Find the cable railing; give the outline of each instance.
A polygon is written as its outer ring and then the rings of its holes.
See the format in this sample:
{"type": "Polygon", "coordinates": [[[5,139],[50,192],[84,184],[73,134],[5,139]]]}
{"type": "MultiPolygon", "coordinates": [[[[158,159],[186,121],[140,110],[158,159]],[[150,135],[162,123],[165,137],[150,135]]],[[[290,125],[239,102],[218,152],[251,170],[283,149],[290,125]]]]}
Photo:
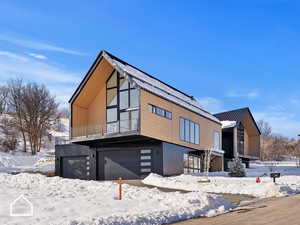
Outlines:
{"type": "Polygon", "coordinates": [[[71,139],[82,138],[87,137],[87,138],[95,136],[103,136],[115,134],[119,134],[133,131],[137,131],[139,128],[139,120],[137,119],[133,119],[129,120],[120,120],[118,121],[105,124],[97,124],[93,125],[81,126],[72,127],[71,130],[71,139]]]}

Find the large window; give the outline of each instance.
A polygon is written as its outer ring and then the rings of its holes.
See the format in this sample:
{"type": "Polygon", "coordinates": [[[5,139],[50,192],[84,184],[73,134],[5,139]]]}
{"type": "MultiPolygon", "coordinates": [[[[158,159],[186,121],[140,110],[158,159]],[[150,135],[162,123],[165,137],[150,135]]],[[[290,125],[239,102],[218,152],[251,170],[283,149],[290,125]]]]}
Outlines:
{"type": "Polygon", "coordinates": [[[192,121],[184,118],[180,118],[179,124],[180,130],[180,140],[190,143],[197,144],[199,144],[200,140],[200,128],[199,124],[192,121]]]}
{"type": "Polygon", "coordinates": [[[199,155],[195,155],[191,153],[185,153],[184,156],[184,173],[200,173],[201,171],[201,159],[199,155]]]}
{"type": "Polygon", "coordinates": [[[106,119],[107,117],[107,131],[111,133],[114,132],[124,132],[132,130],[136,130],[138,125],[138,120],[139,94],[138,89],[135,88],[125,77],[120,75],[117,71],[114,71],[107,81],[106,88],[107,96],[106,100],[107,105],[106,110],[107,114],[106,119]]]}

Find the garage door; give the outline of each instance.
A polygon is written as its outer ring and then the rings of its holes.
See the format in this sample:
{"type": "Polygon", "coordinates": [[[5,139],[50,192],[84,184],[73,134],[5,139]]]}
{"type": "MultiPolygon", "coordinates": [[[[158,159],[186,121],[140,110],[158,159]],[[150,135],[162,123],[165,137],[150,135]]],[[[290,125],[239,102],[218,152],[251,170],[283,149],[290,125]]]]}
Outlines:
{"type": "Polygon", "coordinates": [[[63,156],[62,159],[61,164],[62,162],[61,168],[62,172],[61,170],[62,177],[67,178],[86,179],[88,178],[89,172],[88,170],[87,172],[87,161],[86,156],[63,156]]]}
{"type": "MultiPolygon", "coordinates": [[[[143,175],[143,166],[146,165],[149,167],[148,172],[152,171],[151,170],[151,156],[147,158],[149,162],[141,162],[141,150],[111,150],[107,151],[98,151],[98,176],[100,180],[114,180],[120,177],[124,179],[140,179],[143,175]]],[[[148,153],[151,154],[151,152],[148,153]]]]}

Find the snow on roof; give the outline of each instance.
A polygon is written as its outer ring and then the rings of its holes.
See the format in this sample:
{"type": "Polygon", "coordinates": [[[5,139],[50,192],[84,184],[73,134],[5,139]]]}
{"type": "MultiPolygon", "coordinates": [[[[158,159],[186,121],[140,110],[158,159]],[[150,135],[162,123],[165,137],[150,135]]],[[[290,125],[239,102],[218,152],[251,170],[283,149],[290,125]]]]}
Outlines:
{"type": "Polygon", "coordinates": [[[225,120],[226,121],[221,121],[222,127],[222,129],[235,127],[237,123],[235,122],[237,121],[233,121],[225,120]]]}
{"type": "Polygon", "coordinates": [[[108,54],[104,54],[104,57],[115,67],[120,70],[119,72],[127,73],[138,86],[157,95],[169,100],[190,110],[214,121],[220,123],[220,121],[214,116],[208,112],[194,99],[190,96],[188,96],[156,79],[129,65],[123,63],[118,60],[111,58],[108,54]]]}

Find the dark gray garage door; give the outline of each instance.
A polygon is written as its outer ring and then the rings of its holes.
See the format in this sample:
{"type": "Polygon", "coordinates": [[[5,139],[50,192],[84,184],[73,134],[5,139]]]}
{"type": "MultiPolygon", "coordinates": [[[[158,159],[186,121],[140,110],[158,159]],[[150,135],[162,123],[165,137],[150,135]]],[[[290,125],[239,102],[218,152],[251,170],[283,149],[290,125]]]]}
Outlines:
{"type": "Polygon", "coordinates": [[[104,151],[98,151],[98,178],[101,180],[114,180],[120,177],[124,179],[137,179],[141,178],[142,173],[141,172],[141,155],[140,150],[108,150],[104,151]]]}
{"type": "Polygon", "coordinates": [[[66,156],[62,157],[62,167],[61,165],[62,172],[61,170],[62,177],[69,178],[83,179],[87,179],[89,174],[89,173],[86,168],[87,168],[87,163],[86,156],[66,156]]]}

